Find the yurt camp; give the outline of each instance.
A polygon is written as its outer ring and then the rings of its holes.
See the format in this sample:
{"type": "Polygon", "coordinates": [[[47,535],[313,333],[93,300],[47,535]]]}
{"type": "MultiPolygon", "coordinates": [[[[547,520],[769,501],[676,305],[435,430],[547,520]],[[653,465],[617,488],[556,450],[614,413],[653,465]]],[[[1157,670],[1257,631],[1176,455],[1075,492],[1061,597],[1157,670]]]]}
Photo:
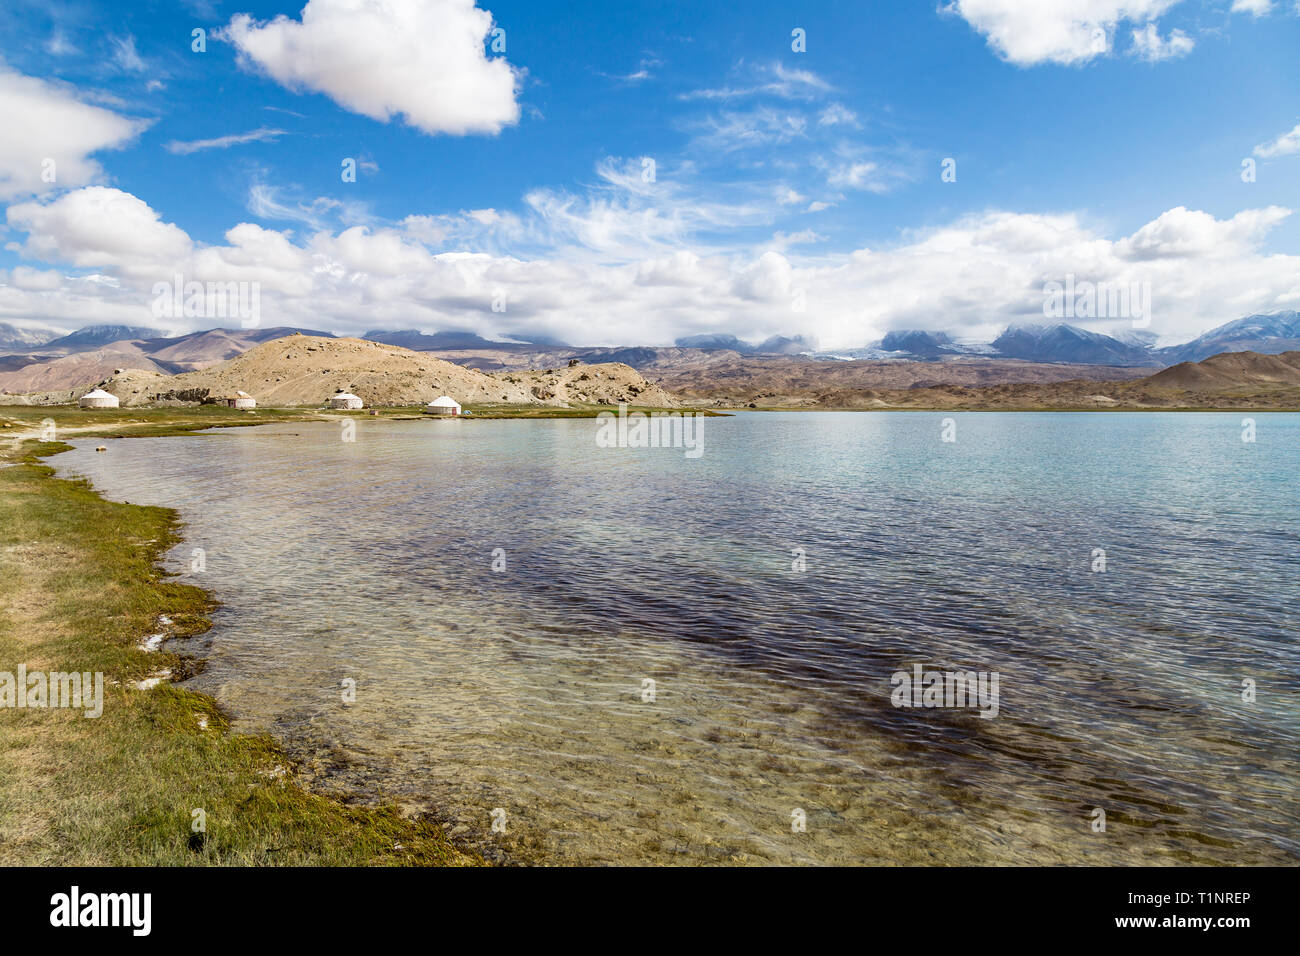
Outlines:
{"type": "Polygon", "coordinates": [[[361,409],[365,406],[361,398],[348,392],[340,391],[335,394],[330,398],[329,403],[330,408],[335,409],[361,409]]]}
{"type": "Polygon", "coordinates": [[[83,408],[118,408],[120,403],[117,397],[101,389],[96,388],[84,394],[79,400],[79,406],[83,408]]]}
{"type": "Polygon", "coordinates": [[[226,400],[227,407],[238,409],[255,409],[257,406],[256,400],[245,392],[241,390],[236,392],[226,400]]]}
{"type": "Polygon", "coordinates": [[[459,416],[462,412],[462,406],[449,396],[443,395],[426,405],[424,410],[426,414],[448,416],[459,416]]]}

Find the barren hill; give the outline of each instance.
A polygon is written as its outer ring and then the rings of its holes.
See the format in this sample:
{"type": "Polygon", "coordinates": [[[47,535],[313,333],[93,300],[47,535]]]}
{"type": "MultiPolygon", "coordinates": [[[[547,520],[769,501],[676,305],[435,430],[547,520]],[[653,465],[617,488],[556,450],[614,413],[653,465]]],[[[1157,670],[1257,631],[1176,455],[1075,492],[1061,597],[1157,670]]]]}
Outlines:
{"type": "Polygon", "coordinates": [[[1142,377],[1149,369],[1091,366],[1057,365],[1000,359],[964,358],[933,362],[858,360],[837,362],[794,357],[753,357],[721,352],[724,357],[705,365],[658,368],[651,366],[649,370],[666,387],[687,400],[760,405],[843,405],[845,396],[882,390],[921,389],[936,386],[980,387],[1001,384],[1044,384],[1070,380],[1123,381],[1142,377]]]}
{"type": "Polygon", "coordinates": [[[1216,355],[1197,364],[1188,363],[1133,381],[1093,381],[1077,378],[1069,380],[975,385],[917,382],[908,387],[844,387],[833,384],[819,389],[786,393],[763,392],[746,401],[717,397],[710,403],[717,406],[751,405],[755,407],[949,409],[993,410],[1008,409],[1162,409],[1185,408],[1284,409],[1300,408],[1300,351],[1267,356],[1248,351],[1216,355]]]}
{"type": "Polygon", "coordinates": [[[175,370],[158,363],[133,343],[124,341],[99,349],[72,354],[31,364],[15,370],[0,373],[0,388],[13,393],[72,389],[90,382],[98,381],[113,375],[116,369],[127,368],[163,373],[175,370]]]}
{"type": "Polygon", "coordinates": [[[283,329],[280,335],[268,336],[264,334],[267,330],[233,330],[220,328],[192,334],[172,340],[159,340],[151,344],[156,346],[150,353],[151,357],[162,363],[170,363],[176,372],[199,370],[233,358],[268,340],[284,337],[297,330],[283,329]]]}
{"type": "MultiPolygon", "coordinates": [[[[628,366],[615,363],[584,365],[579,363],[559,369],[489,374],[465,368],[423,353],[363,339],[320,337],[296,334],[258,345],[232,359],[210,367],[173,376],[160,375],[154,369],[130,370],[97,383],[120,398],[124,406],[163,402],[198,402],[222,399],[242,389],[267,406],[322,405],[339,389],[359,395],[369,405],[394,406],[424,404],[443,394],[468,404],[630,404],[673,407],[677,400],[628,366]]],[[[26,400],[39,404],[71,401],[92,386],[88,381],[81,388],[28,396],[26,400]]]]}
{"type": "Polygon", "coordinates": [[[229,360],[207,368],[177,375],[160,384],[155,398],[195,401],[245,390],[263,404],[277,406],[320,405],[340,389],[358,394],[369,405],[400,405],[428,402],[445,393],[463,402],[526,402],[532,400],[524,389],[460,367],[395,346],[357,339],[293,335],[258,345],[229,360]]]}
{"type": "Polygon", "coordinates": [[[1266,355],[1248,351],[1217,354],[1200,362],[1185,362],[1150,376],[1142,381],[1152,386],[1204,390],[1236,389],[1248,386],[1300,386],[1300,351],[1292,351],[1274,355],[1266,355]]]}
{"type": "Polygon", "coordinates": [[[101,335],[95,327],[16,354],[0,357],[0,390],[15,393],[38,391],[71,390],[112,375],[116,368],[132,368],[174,374],[205,368],[236,356],[260,343],[296,332],[315,334],[309,330],[282,327],[261,329],[215,329],[173,337],[102,339],[115,331],[132,332],[132,327],[107,326],[101,335]]]}

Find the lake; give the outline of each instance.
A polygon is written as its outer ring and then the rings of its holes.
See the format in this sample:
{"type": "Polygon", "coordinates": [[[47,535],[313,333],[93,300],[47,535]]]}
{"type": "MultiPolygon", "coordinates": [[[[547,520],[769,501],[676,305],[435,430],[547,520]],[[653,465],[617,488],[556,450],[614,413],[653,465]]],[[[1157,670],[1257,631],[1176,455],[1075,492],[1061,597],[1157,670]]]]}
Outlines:
{"type": "Polygon", "coordinates": [[[703,421],[698,458],[675,448],[600,447],[595,420],[357,421],[354,442],[335,423],[289,423],[164,438],[74,441],[75,451],[50,459],[62,474],[84,475],[108,498],[178,508],[186,537],[165,565],[222,601],[211,631],[183,647],[209,663],[187,686],[215,696],[242,730],[274,733],[313,788],[355,800],[394,802],[435,813],[456,839],[502,861],[558,863],[735,864],[989,864],[1292,863],[1300,860],[1296,754],[1300,751],[1300,524],[1300,415],[1256,413],[835,413],[746,413],[703,421]],[[996,677],[997,706],[897,706],[918,670],[996,677]],[[1242,441],[1244,416],[1256,420],[1255,441],[1242,441]]]}

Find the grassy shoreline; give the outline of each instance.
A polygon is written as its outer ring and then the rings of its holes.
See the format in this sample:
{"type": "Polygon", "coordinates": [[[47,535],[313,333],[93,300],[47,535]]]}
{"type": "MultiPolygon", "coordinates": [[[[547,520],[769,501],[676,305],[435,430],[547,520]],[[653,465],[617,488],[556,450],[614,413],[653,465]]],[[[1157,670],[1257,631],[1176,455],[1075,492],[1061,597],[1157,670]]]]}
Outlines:
{"type": "MultiPolygon", "coordinates": [[[[202,670],[204,661],[172,650],[168,640],[151,652],[140,645],[147,635],[162,633],[174,640],[206,632],[215,603],[206,591],[174,580],[159,565],[163,553],[182,540],[179,515],[171,509],[107,501],[83,480],[59,478],[43,460],[72,447],[38,435],[50,421],[58,438],[110,438],[178,435],[206,429],[289,422],[428,418],[419,406],[350,412],[309,408],[259,409],[253,413],[214,406],[85,410],[72,406],[0,406],[0,670],[103,672],[103,715],[88,720],[81,710],[0,708],[0,865],[485,865],[481,856],[453,845],[430,815],[406,816],[396,807],[358,806],[308,791],[296,782],[293,764],[270,735],[236,734],[215,699],[171,683],[202,670]],[[145,691],[132,685],[164,673],[170,678],[145,691]],[[205,814],[204,832],[194,832],[194,810],[205,814]]],[[[489,407],[474,418],[592,418],[609,407],[561,408],[489,407]]]]}
{"type": "MultiPolygon", "coordinates": [[[[158,565],[162,553],[181,540],[178,516],[172,509],[109,502],[84,481],[59,478],[41,459],[69,449],[67,444],[29,439],[0,448],[0,670],[102,671],[105,685],[102,716],[88,720],[81,710],[0,708],[0,865],[482,865],[482,858],[455,847],[429,818],[404,816],[396,807],[355,806],[309,792],[296,783],[290,762],[270,735],[232,734],[228,718],[213,699],[165,681],[146,691],[131,684],[165,670],[182,677],[203,665],[163,647],[144,651],[141,639],[162,630],[170,637],[189,637],[208,629],[214,602],[204,590],[172,580],[158,565]],[[205,831],[194,832],[195,809],[205,813],[205,831]]],[[[222,424],[254,424],[246,420],[221,421],[214,415],[151,416],[146,422],[91,425],[82,435],[171,434],[222,424]]]]}
{"type": "MultiPolygon", "coordinates": [[[[103,715],[87,720],[80,711],[0,708],[0,865],[483,865],[482,857],[454,846],[430,816],[409,817],[395,807],[358,806],[310,792],[296,782],[293,764],[270,735],[232,734],[229,720],[214,699],[167,682],[145,691],[130,686],[166,669],[176,680],[200,670],[203,661],[174,652],[166,642],[151,652],[140,647],[144,636],[161,632],[174,639],[204,633],[215,605],[206,591],[177,581],[160,568],[160,557],[182,537],[175,510],[110,502],[83,480],[58,478],[43,460],[71,446],[34,435],[49,418],[59,437],[95,438],[176,435],[203,429],[296,421],[337,421],[341,416],[390,421],[416,417],[407,408],[343,413],[308,409],[259,409],[254,415],[217,406],[89,411],[63,406],[0,406],[0,670],[102,671],[105,679],[103,715]],[[194,833],[193,810],[205,811],[206,831],[194,833]]],[[[590,417],[609,408],[494,410],[474,418],[590,417]]]]}

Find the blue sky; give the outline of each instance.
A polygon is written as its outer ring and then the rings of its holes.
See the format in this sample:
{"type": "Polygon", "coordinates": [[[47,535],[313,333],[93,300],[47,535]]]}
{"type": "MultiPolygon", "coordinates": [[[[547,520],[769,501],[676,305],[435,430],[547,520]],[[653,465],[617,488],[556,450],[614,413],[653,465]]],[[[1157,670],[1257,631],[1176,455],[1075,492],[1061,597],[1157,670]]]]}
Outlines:
{"type": "Polygon", "coordinates": [[[662,344],[687,333],[802,334],[832,348],[861,345],[893,328],[923,327],[984,339],[1009,322],[1041,320],[1042,282],[1071,273],[1100,282],[1152,284],[1152,331],[1173,342],[1248,312],[1300,306],[1300,131],[1300,16],[1293,0],[958,0],[952,3],[767,3],[606,3],[320,0],[286,3],[11,3],[0,16],[0,104],[29,115],[0,136],[0,197],[7,207],[0,271],[0,322],[66,328],[101,320],[182,329],[219,325],[200,316],[156,317],[150,290],[168,278],[261,282],[266,322],[356,332],[382,327],[471,328],[487,335],[662,344]],[[53,184],[33,175],[43,158],[68,159],[53,184]],[[71,101],[92,112],[46,123],[71,101]],[[190,50],[193,28],[208,30],[205,53],[190,50]],[[340,178],[344,158],[358,161],[356,182],[340,178]],[[947,158],[955,160],[956,182],[940,179],[947,158]],[[791,50],[796,27],[806,33],[806,51],[791,50]],[[493,29],[504,30],[504,52],[492,51],[493,29]],[[1255,162],[1253,182],[1242,181],[1242,160],[1255,162]]]}

